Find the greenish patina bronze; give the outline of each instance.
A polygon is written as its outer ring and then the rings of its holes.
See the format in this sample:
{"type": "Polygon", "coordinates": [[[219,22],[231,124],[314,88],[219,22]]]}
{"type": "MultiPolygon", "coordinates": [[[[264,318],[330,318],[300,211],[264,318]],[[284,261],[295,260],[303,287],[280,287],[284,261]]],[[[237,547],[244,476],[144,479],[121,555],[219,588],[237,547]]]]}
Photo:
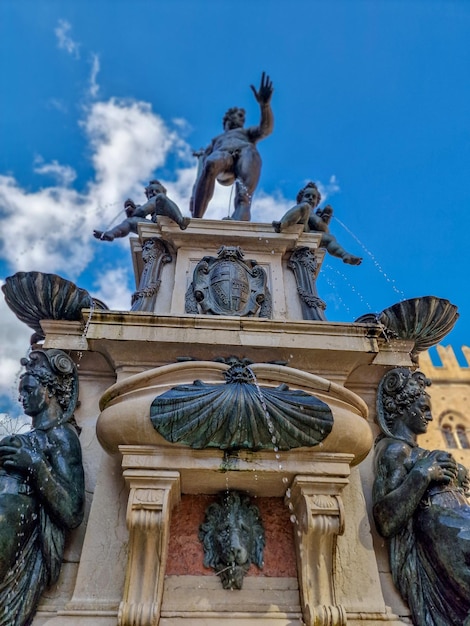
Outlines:
{"type": "Polygon", "coordinates": [[[112,241],[116,238],[124,237],[132,233],[137,234],[138,230],[138,224],[142,222],[156,222],[159,215],[165,216],[177,223],[182,230],[186,229],[190,221],[190,218],[184,218],[177,204],[167,197],[167,191],[160,181],[156,180],[151,180],[145,190],[147,202],[142,205],[136,205],[133,200],[129,199],[125,200],[124,207],[127,218],[111,229],[106,231],[94,230],[93,234],[95,238],[106,241],[112,241]],[[151,219],[146,218],[150,215],[151,219]]]}
{"type": "Polygon", "coordinates": [[[412,359],[417,365],[419,353],[439,343],[453,328],[459,317],[457,306],[453,304],[448,300],[434,296],[421,297],[403,300],[389,307],[378,314],[368,313],[355,320],[357,322],[379,324],[387,341],[399,338],[414,341],[414,346],[411,352],[412,359]]]}
{"type": "Polygon", "coordinates": [[[320,246],[326,249],[331,255],[342,259],[345,264],[358,265],[362,262],[362,258],[353,255],[349,253],[338,243],[336,239],[329,231],[329,226],[333,213],[333,208],[329,205],[322,209],[317,208],[321,200],[321,195],[315,183],[309,182],[306,186],[299,191],[296,201],[298,203],[292,208],[282,217],[280,221],[273,221],[272,224],[276,232],[282,232],[286,227],[298,224],[304,224],[304,232],[321,232],[322,236],[320,246]]]}
{"type": "Polygon", "coordinates": [[[150,408],[150,415],[153,426],[168,441],[187,445],[197,449],[216,448],[225,450],[246,449],[252,450],[273,449],[287,450],[303,446],[316,446],[330,433],[333,425],[333,415],[328,405],[317,398],[301,390],[290,390],[286,384],[276,388],[258,387],[249,367],[240,362],[231,366],[225,373],[226,384],[207,384],[199,380],[190,385],[180,385],[156,397],[150,408]]]}
{"type": "Polygon", "coordinates": [[[200,527],[199,538],[203,542],[205,567],[213,568],[220,577],[223,589],[241,589],[244,577],[252,562],[260,568],[263,568],[263,555],[265,543],[265,533],[258,507],[252,505],[248,496],[236,491],[226,491],[220,495],[218,502],[210,504],[206,510],[205,521],[200,527]]]}
{"type": "Polygon", "coordinates": [[[26,626],[31,623],[41,594],[48,587],[57,581],[61,568],[66,531],[78,526],[83,519],[84,503],[84,477],[79,438],[70,423],[78,396],[78,379],[74,362],[61,350],[35,350],[21,363],[27,368],[20,381],[19,392],[25,413],[32,417],[32,430],[27,433],[4,437],[0,442],[0,626],[26,626]]]}
{"type": "Polygon", "coordinates": [[[426,432],[428,423],[432,419],[430,399],[425,389],[430,382],[421,372],[412,373],[407,368],[396,368],[386,374],[379,385],[377,404],[377,419],[382,431],[376,443],[376,475],[373,492],[374,516],[379,533],[390,540],[390,563],[394,582],[411,611],[415,626],[468,626],[470,622],[470,507],[468,501],[469,477],[466,469],[446,451],[422,449],[416,442],[416,436],[426,432]]]}
{"type": "Polygon", "coordinates": [[[202,218],[213,195],[216,180],[223,185],[235,184],[234,212],[231,219],[250,222],[252,197],[259,180],[261,169],[261,158],[256,147],[257,142],[271,134],[273,129],[273,116],[270,105],[273,89],[271,79],[263,72],[259,89],[251,86],[255,98],[260,106],[261,118],[258,126],[244,128],[245,120],[245,109],[235,107],[228,110],[223,119],[224,133],[214,138],[209,146],[202,152],[194,153],[200,158],[197,178],[193,190],[191,201],[191,215],[196,218],[202,218]]]}
{"type": "Polygon", "coordinates": [[[6,303],[19,319],[35,331],[31,339],[31,345],[45,338],[40,322],[45,319],[78,321],[82,320],[82,308],[107,310],[107,306],[101,301],[93,297],[85,290],[78,287],[72,282],[54,274],[32,271],[30,272],[19,272],[5,279],[5,283],[2,287],[6,303]]]}

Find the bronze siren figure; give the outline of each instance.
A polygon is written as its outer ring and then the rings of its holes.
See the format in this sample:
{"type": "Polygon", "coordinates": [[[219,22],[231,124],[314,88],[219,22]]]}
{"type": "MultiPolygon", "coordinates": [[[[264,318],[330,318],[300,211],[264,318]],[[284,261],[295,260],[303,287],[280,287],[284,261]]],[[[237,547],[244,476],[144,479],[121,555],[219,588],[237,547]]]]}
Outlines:
{"type": "Polygon", "coordinates": [[[19,397],[26,414],[32,418],[32,430],[26,433],[6,436],[0,442],[0,626],[27,626],[31,623],[42,592],[57,581],[62,563],[66,531],[77,527],[83,519],[84,505],[84,478],[80,442],[71,422],[78,395],[78,379],[74,363],[64,351],[53,350],[33,350],[27,359],[21,361],[26,370],[20,378],[19,397]]]}
{"type": "Polygon", "coordinates": [[[389,539],[390,564],[394,583],[410,608],[413,622],[417,626],[470,626],[470,506],[468,500],[469,478],[466,468],[459,464],[448,451],[422,449],[417,442],[417,436],[426,432],[428,424],[432,419],[430,398],[425,390],[430,381],[420,372],[413,373],[405,368],[396,368],[386,373],[379,386],[377,400],[377,420],[382,431],[376,442],[375,453],[376,474],[373,491],[373,511],[376,524],[381,535],[389,539]]]}

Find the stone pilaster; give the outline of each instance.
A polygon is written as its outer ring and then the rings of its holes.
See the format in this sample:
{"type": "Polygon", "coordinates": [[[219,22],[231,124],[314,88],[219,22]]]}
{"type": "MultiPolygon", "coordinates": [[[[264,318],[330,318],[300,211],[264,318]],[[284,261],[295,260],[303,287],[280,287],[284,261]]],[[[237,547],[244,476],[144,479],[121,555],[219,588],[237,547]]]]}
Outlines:
{"type": "Polygon", "coordinates": [[[292,503],[298,526],[296,535],[297,563],[303,616],[306,626],[345,626],[347,622],[346,611],[342,606],[335,603],[334,570],[336,537],[344,531],[344,513],[340,493],[347,481],[345,477],[335,481],[319,476],[300,475],[295,477],[292,487],[292,503]]]}
{"type": "Polygon", "coordinates": [[[127,523],[129,530],[129,549],[127,569],[123,600],[120,604],[118,622],[119,626],[147,626],[151,624],[158,624],[162,601],[164,577],[168,551],[169,529],[171,510],[180,500],[180,476],[178,472],[141,469],[125,469],[124,477],[130,488],[127,515],[127,523]]]}
{"type": "Polygon", "coordinates": [[[132,297],[132,311],[144,311],[153,312],[155,308],[157,296],[161,283],[161,274],[163,265],[172,261],[172,257],[169,251],[168,245],[163,241],[157,238],[150,238],[143,243],[142,252],[143,269],[141,274],[138,288],[134,293],[132,297]]]}

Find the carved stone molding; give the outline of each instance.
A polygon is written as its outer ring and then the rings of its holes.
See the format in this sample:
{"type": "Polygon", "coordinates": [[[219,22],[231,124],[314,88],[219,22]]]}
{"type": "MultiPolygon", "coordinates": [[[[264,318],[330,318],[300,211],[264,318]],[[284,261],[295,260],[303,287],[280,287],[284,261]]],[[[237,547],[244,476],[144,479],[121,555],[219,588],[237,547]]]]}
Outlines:
{"type": "Polygon", "coordinates": [[[298,531],[295,536],[296,544],[299,581],[303,616],[306,626],[345,626],[348,621],[344,607],[336,604],[334,582],[335,556],[337,536],[344,532],[344,513],[340,493],[348,479],[344,477],[328,479],[315,476],[299,476],[294,479],[291,491],[291,501],[298,526],[298,531]]]}
{"type": "Polygon", "coordinates": [[[319,265],[314,253],[309,247],[298,247],[292,253],[288,262],[288,267],[293,270],[297,285],[297,290],[300,297],[303,319],[312,320],[326,320],[324,312],[326,305],[324,301],[319,298],[316,287],[316,277],[319,269],[319,265]]]}
{"type": "Polygon", "coordinates": [[[148,469],[126,469],[123,474],[126,481],[130,488],[127,513],[127,523],[129,530],[129,550],[124,595],[119,609],[118,626],[148,626],[152,624],[158,624],[162,601],[164,576],[168,552],[169,529],[171,510],[180,501],[180,472],[148,469]]]}
{"type": "Polygon", "coordinates": [[[142,257],[144,264],[144,268],[141,275],[138,289],[134,293],[132,297],[132,306],[131,311],[141,311],[154,312],[157,295],[161,284],[160,277],[163,265],[172,261],[172,257],[165,242],[158,238],[146,239],[142,248],[142,257]]]}

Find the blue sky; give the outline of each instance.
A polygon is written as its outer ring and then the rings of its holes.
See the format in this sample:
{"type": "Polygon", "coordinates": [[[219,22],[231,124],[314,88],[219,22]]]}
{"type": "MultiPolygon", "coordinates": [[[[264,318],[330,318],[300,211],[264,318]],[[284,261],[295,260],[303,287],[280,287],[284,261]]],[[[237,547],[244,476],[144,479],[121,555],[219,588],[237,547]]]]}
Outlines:
{"type": "MultiPolygon", "coordinates": [[[[364,257],[363,265],[353,268],[332,257],[326,258],[318,284],[319,294],[327,303],[328,320],[351,322],[363,313],[380,311],[404,298],[430,294],[446,298],[458,306],[461,318],[443,344],[457,347],[470,343],[470,298],[467,290],[470,192],[470,1],[363,0],[292,1],[270,0],[151,0],[2,0],[0,7],[0,55],[4,87],[0,95],[0,281],[19,270],[53,271],[77,283],[115,308],[127,310],[134,287],[128,240],[110,243],[94,240],[91,231],[109,226],[128,196],[142,203],[144,186],[152,176],[163,180],[184,214],[188,214],[188,201],[195,174],[195,161],[190,152],[205,145],[221,131],[221,118],[229,106],[244,106],[249,126],[259,122],[259,110],[249,86],[266,70],[274,82],[275,132],[258,145],[264,164],[253,206],[253,221],[272,221],[292,206],[297,192],[308,179],[316,180],[336,212],[330,230],[350,252],[364,257]]],[[[30,330],[15,319],[2,300],[0,340],[0,396],[13,398],[18,361],[27,348],[30,330]]],[[[223,217],[228,211],[227,190],[218,190],[206,217],[223,217]]]]}

